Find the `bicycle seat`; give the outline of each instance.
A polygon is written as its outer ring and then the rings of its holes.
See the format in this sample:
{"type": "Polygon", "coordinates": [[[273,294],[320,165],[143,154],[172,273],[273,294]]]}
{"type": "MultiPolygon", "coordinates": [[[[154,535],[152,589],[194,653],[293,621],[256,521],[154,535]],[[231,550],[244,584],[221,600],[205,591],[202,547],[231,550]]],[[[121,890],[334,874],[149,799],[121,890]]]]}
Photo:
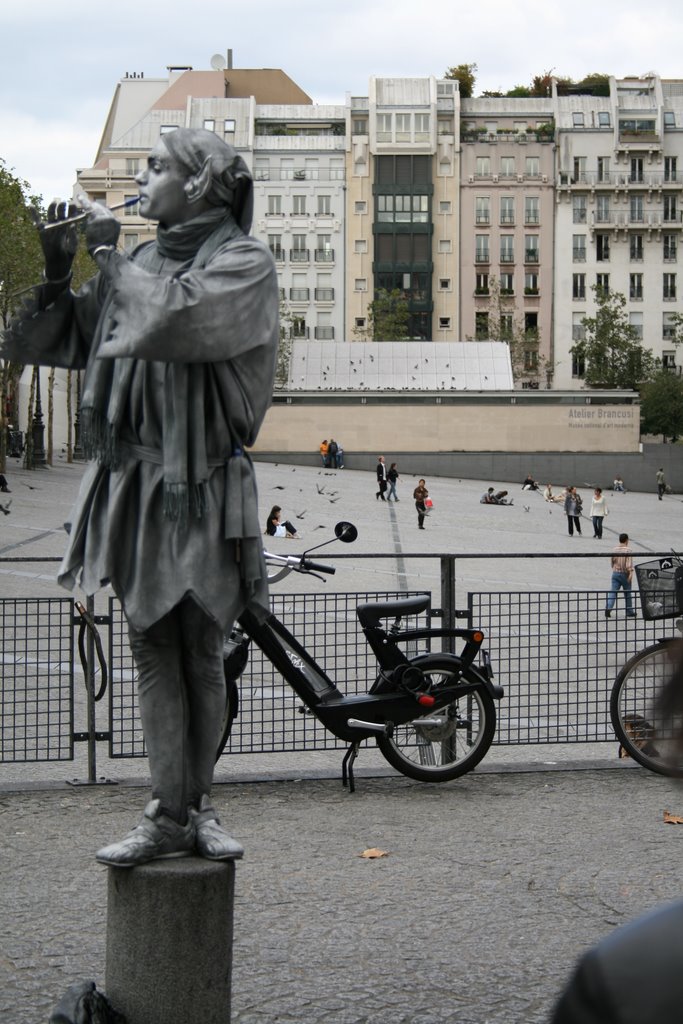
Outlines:
{"type": "Polygon", "coordinates": [[[377,627],[382,619],[416,615],[428,608],[431,598],[429,593],[421,596],[385,602],[371,602],[359,604],[356,610],[360,624],[364,627],[377,627]]]}

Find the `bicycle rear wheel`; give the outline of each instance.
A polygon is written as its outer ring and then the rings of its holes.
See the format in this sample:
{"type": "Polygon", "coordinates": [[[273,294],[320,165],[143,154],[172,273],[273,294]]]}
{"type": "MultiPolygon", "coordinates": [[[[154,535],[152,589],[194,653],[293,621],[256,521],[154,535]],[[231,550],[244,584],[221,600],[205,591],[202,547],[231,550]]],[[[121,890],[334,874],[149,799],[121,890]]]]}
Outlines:
{"type": "Polygon", "coordinates": [[[681,756],[680,739],[683,729],[682,716],[669,717],[665,721],[659,706],[659,699],[663,686],[669,681],[683,654],[683,641],[671,638],[647,648],[632,657],[621,669],[612,688],[610,710],[613,728],[625,753],[646,768],[659,774],[676,777],[683,777],[683,760],[681,756]]]}
{"type": "MultiPolygon", "coordinates": [[[[418,781],[443,782],[452,780],[473,769],[486,754],[493,740],[496,726],[496,711],[494,702],[482,683],[481,688],[466,693],[438,711],[416,716],[413,722],[395,727],[392,737],[377,737],[376,742],[385,759],[401,773],[418,781]]],[[[434,694],[440,687],[453,685],[459,675],[454,660],[435,655],[416,659],[415,663],[429,680],[434,694]]],[[[462,677],[466,682],[474,682],[478,677],[469,669],[462,677]]]]}

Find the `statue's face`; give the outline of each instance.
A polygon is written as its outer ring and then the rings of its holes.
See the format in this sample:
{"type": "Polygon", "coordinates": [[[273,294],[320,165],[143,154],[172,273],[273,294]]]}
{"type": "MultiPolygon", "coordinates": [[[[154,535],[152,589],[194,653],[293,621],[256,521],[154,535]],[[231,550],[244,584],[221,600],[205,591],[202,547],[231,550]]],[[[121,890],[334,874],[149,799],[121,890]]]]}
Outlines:
{"type": "Polygon", "coordinates": [[[140,198],[138,210],[141,216],[157,221],[167,227],[182,223],[197,215],[197,209],[189,202],[185,188],[188,178],[187,170],[179,165],[161,140],[157,144],[148,156],[147,167],[136,176],[140,198]]]}

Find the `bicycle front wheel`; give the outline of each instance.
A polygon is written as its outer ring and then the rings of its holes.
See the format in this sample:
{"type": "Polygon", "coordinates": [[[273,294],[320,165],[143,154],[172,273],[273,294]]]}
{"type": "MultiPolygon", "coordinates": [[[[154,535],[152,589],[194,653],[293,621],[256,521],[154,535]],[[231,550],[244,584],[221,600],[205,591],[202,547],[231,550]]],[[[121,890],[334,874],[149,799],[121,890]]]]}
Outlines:
{"type": "Polygon", "coordinates": [[[662,690],[679,664],[683,648],[681,640],[671,638],[647,648],[632,657],[621,669],[612,688],[610,710],[613,728],[625,753],[646,768],[659,774],[676,777],[683,777],[683,759],[681,755],[680,738],[683,733],[683,718],[679,715],[664,719],[659,703],[662,690]]]}
{"type": "MultiPolygon", "coordinates": [[[[411,723],[395,727],[392,737],[377,737],[376,742],[382,754],[391,765],[407,777],[426,782],[443,782],[452,780],[473,769],[486,754],[493,740],[496,726],[496,711],[494,701],[482,684],[481,688],[466,693],[438,711],[417,716],[411,723]]],[[[459,678],[457,668],[450,659],[428,656],[415,662],[430,682],[433,694],[442,686],[451,686],[459,678]]],[[[468,670],[463,677],[469,683],[477,678],[468,670]]]]}

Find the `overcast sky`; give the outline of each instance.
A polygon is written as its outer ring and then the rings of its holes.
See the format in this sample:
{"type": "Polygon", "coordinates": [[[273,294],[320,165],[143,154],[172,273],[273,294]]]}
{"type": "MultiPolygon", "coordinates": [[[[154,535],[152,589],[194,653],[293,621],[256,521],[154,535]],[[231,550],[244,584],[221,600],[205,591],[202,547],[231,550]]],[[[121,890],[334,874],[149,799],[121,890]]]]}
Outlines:
{"type": "Polygon", "coordinates": [[[678,0],[575,0],[569,4],[551,0],[495,0],[463,4],[453,0],[346,0],[342,3],[319,0],[262,0],[238,5],[227,0],[173,0],[143,4],[120,0],[110,6],[91,0],[70,0],[66,6],[51,0],[4,0],[0,14],[0,157],[41,196],[70,195],[76,168],[91,166],[116,83],[127,72],[144,72],[145,77],[161,77],[172,63],[209,69],[211,55],[232,49],[235,68],[281,67],[317,102],[344,103],[347,93],[366,95],[369,75],[406,76],[442,75],[447,67],[462,63],[478,64],[475,93],[529,84],[534,75],[548,71],[577,80],[592,72],[626,75],[655,71],[664,77],[683,77],[683,7],[678,0]]]}

